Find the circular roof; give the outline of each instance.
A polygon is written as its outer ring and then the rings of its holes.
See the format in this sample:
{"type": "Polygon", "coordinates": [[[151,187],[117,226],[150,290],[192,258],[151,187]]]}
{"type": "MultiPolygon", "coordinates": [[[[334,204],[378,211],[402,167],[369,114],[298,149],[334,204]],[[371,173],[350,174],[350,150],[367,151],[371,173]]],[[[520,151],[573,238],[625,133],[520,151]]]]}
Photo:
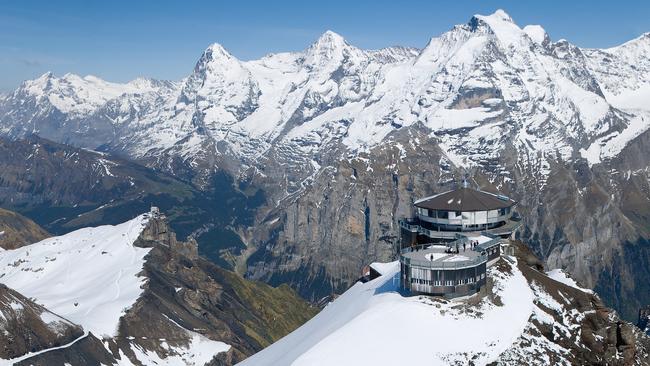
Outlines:
{"type": "Polygon", "coordinates": [[[417,207],[435,210],[454,211],[486,211],[515,206],[515,201],[506,196],[469,188],[460,188],[455,190],[449,191],[421,199],[415,202],[415,206],[417,207]]]}

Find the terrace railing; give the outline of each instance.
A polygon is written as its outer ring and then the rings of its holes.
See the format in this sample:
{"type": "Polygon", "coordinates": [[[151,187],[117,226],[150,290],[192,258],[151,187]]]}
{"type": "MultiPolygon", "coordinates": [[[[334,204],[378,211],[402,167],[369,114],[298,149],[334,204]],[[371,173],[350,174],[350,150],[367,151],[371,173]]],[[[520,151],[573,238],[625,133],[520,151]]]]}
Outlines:
{"type": "MultiPolygon", "coordinates": [[[[465,260],[443,261],[433,261],[425,259],[416,259],[405,255],[414,252],[425,251],[430,248],[433,244],[425,244],[405,248],[401,250],[400,262],[408,266],[426,269],[440,270],[463,269],[461,268],[475,267],[483,263],[487,262],[488,257],[487,254],[480,253],[475,257],[465,260]]],[[[455,242],[444,244],[450,248],[455,247],[455,242]]],[[[458,239],[460,247],[462,247],[462,241],[467,239],[466,238],[458,239]]],[[[452,255],[456,253],[448,253],[452,255]]]]}
{"type": "MultiPolygon", "coordinates": [[[[434,230],[428,229],[422,226],[415,220],[401,219],[399,222],[400,227],[411,232],[420,234],[432,238],[455,239],[459,231],[454,231],[434,230]]],[[[483,229],[477,229],[476,231],[480,232],[485,235],[487,234],[494,235],[506,235],[511,233],[521,226],[521,218],[514,216],[509,220],[507,221],[505,225],[485,230],[483,229]]]]}

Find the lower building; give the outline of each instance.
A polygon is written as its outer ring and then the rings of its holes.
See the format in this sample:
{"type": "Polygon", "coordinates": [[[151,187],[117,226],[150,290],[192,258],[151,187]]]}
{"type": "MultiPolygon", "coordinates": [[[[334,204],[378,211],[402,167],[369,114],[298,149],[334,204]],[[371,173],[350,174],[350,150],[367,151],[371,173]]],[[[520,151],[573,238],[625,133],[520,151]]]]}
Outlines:
{"type": "Polygon", "coordinates": [[[409,294],[422,294],[449,297],[447,298],[471,295],[479,291],[486,283],[487,267],[499,259],[503,251],[503,246],[519,227],[520,221],[512,209],[517,202],[503,195],[469,188],[466,181],[461,188],[439,194],[419,200],[414,203],[416,214],[413,218],[400,220],[401,237],[400,256],[402,290],[409,294]]]}
{"type": "Polygon", "coordinates": [[[480,237],[461,237],[454,241],[439,245],[421,245],[402,249],[400,254],[401,278],[402,290],[409,294],[425,294],[450,298],[471,295],[479,291],[486,283],[486,270],[489,264],[500,257],[502,239],[497,237],[478,236],[480,237]]]}

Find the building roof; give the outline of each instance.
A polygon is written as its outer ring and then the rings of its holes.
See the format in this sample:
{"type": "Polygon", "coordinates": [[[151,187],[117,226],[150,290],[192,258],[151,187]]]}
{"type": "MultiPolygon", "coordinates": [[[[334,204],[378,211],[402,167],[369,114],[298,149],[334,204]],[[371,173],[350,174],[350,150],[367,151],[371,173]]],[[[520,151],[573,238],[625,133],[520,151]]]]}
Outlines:
{"type": "Polygon", "coordinates": [[[514,206],[517,202],[505,196],[470,188],[463,187],[458,189],[445,192],[429,197],[421,199],[415,202],[416,207],[436,210],[455,211],[485,211],[492,210],[514,206]]]}
{"type": "Polygon", "coordinates": [[[444,269],[455,270],[470,267],[474,267],[486,262],[486,258],[481,253],[469,248],[463,249],[462,243],[459,248],[459,253],[449,252],[447,245],[433,245],[416,251],[412,250],[404,251],[399,260],[407,259],[409,264],[413,266],[424,267],[432,269],[444,269]]]}

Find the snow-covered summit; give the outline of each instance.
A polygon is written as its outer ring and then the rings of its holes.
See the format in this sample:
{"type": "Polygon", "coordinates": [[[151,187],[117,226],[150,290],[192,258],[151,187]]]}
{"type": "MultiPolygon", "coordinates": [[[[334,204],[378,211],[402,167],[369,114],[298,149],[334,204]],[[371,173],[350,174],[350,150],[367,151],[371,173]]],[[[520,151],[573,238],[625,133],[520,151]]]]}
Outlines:
{"type": "Polygon", "coordinates": [[[9,287],[31,298],[51,311],[79,325],[99,337],[111,337],[116,335],[119,319],[141,294],[145,279],[138,274],[143,270],[144,258],[151,249],[137,247],[133,245],[147,224],[149,219],[145,214],[120,225],[81,229],[62,236],[50,238],[28,246],[0,252],[0,280],[9,287]]]}
{"type": "Polygon", "coordinates": [[[241,365],[281,364],[286,365],[352,365],[363,363],[378,365],[405,364],[419,364],[426,361],[430,364],[445,364],[449,362],[471,359],[478,364],[485,364],[496,360],[500,354],[507,350],[523,331],[533,311],[533,293],[520,273],[516,272],[509,276],[501,276],[496,292],[503,302],[503,307],[487,301],[480,304],[475,311],[466,311],[460,303],[433,300],[422,297],[404,297],[397,292],[399,285],[399,265],[395,261],[381,277],[365,284],[358,283],[332,303],[308,323],[274,345],[245,361],[241,365]],[[466,359],[460,355],[467,353],[466,359]]]}
{"type": "Polygon", "coordinates": [[[547,45],[550,41],[550,38],[543,27],[539,25],[528,25],[523,28],[523,31],[535,42],[543,46],[547,45]]]}
{"type": "Polygon", "coordinates": [[[582,49],[564,40],[553,43],[540,25],[520,27],[504,10],[498,10],[492,14],[472,16],[469,21],[431,39],[422,50],[399,46],[367,51],[354,46],[338,34],[328,30],[302,52],[273,53],[258,60],[240,61],[219,44],[211,44],[201,55],[190,75],[179,83],[160,86],[138,81],[119,85],[88,77],[67,76],[59,79],[49,74],[27,83],[0,102],[0,132],[14,137],[35,132],[50,138],[94,148],[101,146],[133,157],[178,158],[191,168],[211,169],[209,161],[240,161],[238,174],[278,150],[292,162],[330,150],[333,145],[356,155],[381,144],[390,134],[402,128],[422,126],[435,135],[448,158],[457,165],[478,166],[497,159],[511,145],[522,156],[536,156],[517,163],[539,176],[543,186],[549,165],[581,156],[594,164],[616,156],[628,142],[648,128],[648,109],[643,103],[650,81],[650,43],[646,35],[613,49],[597,50],[582,49]],[[84,136],[99,127],[107,133],[99,140],[84,136]],[[111,113],[103,113],[108,105],[111,113]]]}
{"type": "MultiPolygon", "coordinates": [[[[613,346],[601,336],[606,328],[590,329],[587,324],[606,314],[597,315],[592,304],[586,304],[597,299],[570,284],[556,281],[509,258],[489,268],[489,277],[493,279],[485,293],[451,301],[433,297],[419,296],[406,297],[399,293],[399,262],[377,266],[384,271],[380,277],[366,283],[357,283],[303,326],[269,347],[239,364],[243,366],[256,365],[357,365],[362,363],[376,365],[443,365],[470,364],[479,365],[496,364],[500,365],[545,364],[566,365],[586,363],[620,357],[609,348],[613,346]],[[590,348],[602,350],[600,354],[584,355],[590,348]]],[[[632,356],[632,363],[642,364],[641,358],[632,356]]]]}
{"type": "Polygon", "coordinates": [[[322,67],[326,64],[332,62],[340,62],[345,55],[344,52],[351,49],[351,47],[342,36],[332,31],[328,30],[319,37],[305,52],[305,65],[314,68],[322,67]]]}

